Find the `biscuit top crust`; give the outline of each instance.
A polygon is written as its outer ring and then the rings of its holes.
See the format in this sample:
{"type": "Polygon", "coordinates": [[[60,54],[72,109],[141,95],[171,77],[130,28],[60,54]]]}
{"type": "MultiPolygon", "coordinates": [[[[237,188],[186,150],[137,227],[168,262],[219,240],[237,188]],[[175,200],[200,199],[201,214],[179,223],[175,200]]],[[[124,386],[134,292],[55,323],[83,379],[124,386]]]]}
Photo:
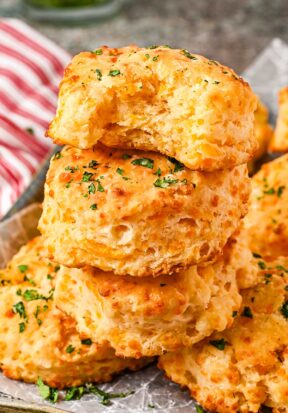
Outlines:
{"type": "Polygon", "coordinates": [[[89,52],[83,52],[75,56],[65,71],[64,79],[61,81],[57,114],[47,133],[56,143],[67,144],[84,149],[90,148],[100,140],[108,146],[137,148],[143,150],[154,150],[173,157],[182,162],[191,169],[212,170],[230,167],[247,162],[256,150],[257,144],[253,134],[254,112],[257,105],[257,99],[248,84],[232,70],[213,60],[191,53],[186,50],[174,49],[164,46],[154,46],[147,48],[132,46],[117,49],[105,47],[89,52]]]}

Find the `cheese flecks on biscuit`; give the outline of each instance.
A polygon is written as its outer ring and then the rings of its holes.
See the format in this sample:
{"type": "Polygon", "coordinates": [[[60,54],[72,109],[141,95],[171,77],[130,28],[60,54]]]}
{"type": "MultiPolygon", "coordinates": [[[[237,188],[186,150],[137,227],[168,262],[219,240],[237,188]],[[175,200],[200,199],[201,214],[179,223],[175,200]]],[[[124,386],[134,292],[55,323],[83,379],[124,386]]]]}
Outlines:
{"type": "Polygon", "coordinates": [[[249,205],[248,213],[244,220],[244,229],[246,233],[248,243],[252,251],[265,256],[275,257],[288,255],[288,159],[288,155],[284,155],[271,162],[264,164],[261,169],[252,179],[252,190],[249,205]]]}
{"type": "Polygon", "coordinates": [[[240,218],[246,214],[250,185],[246,165],[241,165],[229,170],[210,172],[192,171],[174,159],[152,152],[112,149],[101,145],[88,150],[82,150],[72,147],[65,147],[51,162],[46,181],[43,212],[39,225],[40,230],[44,236],[50,259],[70,267],[79,267],[89,265],[118,274],[137,276],[155,276],[172,273],[176,270],[211,260],[219,253],[238,226],[240,218]]]}
{"type": "Polygon", "coordinates": [[[56,143],[67,144],[84,149],[91,148],[99,141],[110,147],[129,148],[159,152],[175,158],[191,169],[200,170],[214,170],[234,167],[250,160],[258,146],[253,132],[254,126],[254,112],[258,101],[248,84],[231,70],[215,61],[190,53],[185,50],[174,50],[166,47],[144,48],[130,46],[118,49],[104,47],[97,52],[83,52],[77,55],[66,69],[64,78],[60,86],[57,114],[47,133],[56,143]]]}
{"type": "MultiPolygon", "coordinates": [[[[214,264],[203,267],[193,266],[186,270],[173,275],[143,278],[117,275],[110,272],[103,272],[95,268],[75,269],[61,267],[57,279],[55,294],[56,305],[65,313],[76,319],[77,323],[77,328],[80,332],[93,338],[98,337],[107,342],[115,349],[117,355],[127,357],[135,357],[159,355],[167,351],[173,351],[196,342],[209,335],[214,331],[221,331],[232,324],[233,318],[233,312],[237,311],[241,303],[241,298],[238,291],[238,275],[244,283],[245,265],[250,267],[251,257],[243,259],[243,247],[233,241],[226,246],[224,253],[214,264]]],[[[255,278],[249,276],[246,282],[249,286],[255,284],[255,278]]]]}
{"type": "Polygon", "coordinates": [[[136,369],[142,367],[148,360],[121,359],[116,357],[113,349],[106,344],[98,344],[92,341],[90,337],[78,334],[74,320],[57,309],[54,304],[54,288],[59,266],[44,259],[42,255],[43,251],[42,241],[40,237],[30,242],[20,250],[10,262],[7,268],[0,271],[0,368],[8,378],[35,383],[39,377],[50,386],[60,388],[77,386],[86,382],[105,382],[111,380],[114,374],[118,373],[127,368],[136,369]]]}
{"type": "Polygon", "coordinates": [[[273,413],[287,412],[288,400],[288,276],[288,258],[280,258],[275,261],[264,260],[258,257],[257,262],[259,269],[259,280],[256,287],[242,291],[243,302],[240,310],[234,314],[235,320],[231,328],[223,332],[214,334],[210,337],[192,347],[177,352],[164,355],[160,359],[160,366],[171,380],[189,388],[192,397],[210,411],[221,413],[257,413],[262,404],[272,408],[273,413]]]}

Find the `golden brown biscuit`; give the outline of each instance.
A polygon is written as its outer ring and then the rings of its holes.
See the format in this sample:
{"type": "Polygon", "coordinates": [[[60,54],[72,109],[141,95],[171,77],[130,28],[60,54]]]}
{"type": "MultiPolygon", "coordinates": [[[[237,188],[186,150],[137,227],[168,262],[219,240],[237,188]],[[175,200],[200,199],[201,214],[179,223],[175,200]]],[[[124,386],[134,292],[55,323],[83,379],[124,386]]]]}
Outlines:
{"type": "Polygon", "coordinates": [[[242,291],[243,301],[241,309],[235,316],[235,321],[231,328],[221,333],[216,333],[191,348],[187,348],[180,351],[162,356],[159,365],[173,381],[189,388],[192,397],[210,411],[221,413],[257,413],[261,405],[271,406],[274,413],[287,412],[288,400],[288,258],[282,258],[273,262],[258,259],[259,271],[259,284],[254,288],[242,291]]]}
{"type": "Polygon", "coordinates": [[[279,112],[276,125],[275,132],[272,139],[271,143],[268,149],[273,152],[288,152],[288,87],[284,87],[286,88],[281,89],[279,93],[279,112]]]}
{"type": "Polygon", "coordinates": [[[269,113],[267,107],[263,104],[258,97],[258,101],[257,110],[255,111],[254,132],[258,144],[258,148],[255,154],[253,160],[249,164],[249,172],[253,172],[254,168],[254,164],[256,160],[260,159],[267,151],[268,145],[272,137],[273,133],[273,129],[269,122],[269,113]]]}
{"type": "MultiPolygon", "coordinates": [[[[231,324],[233,320],[233,312],[239,309],[241,300],[238,290],[236,279],[242,268],[242,281],[248,260],[242,260],[242,252],[238,255],[238,244],[233,242],[225,248],[224,255],[215,263],[205,267],[193,266],[186,270],[173,275],[146,278],[119,276],[93,268],[73,269],[62,267],[58,273],[55,294],[55,302],[58,307],[77,321],[77,329],[82,333],[92,338],[96,337],[109,342],[119,356],[132,357],[159,355],[167,351],[173,351],[196,342],[215,331],[221,331],[231,324]]],[[[248,285],[255,284],[255,279],[247,280],[248,285]]],[[[243,245],[239,249],[243,251],[243,245]]]]}
{"type": "Polygon", "coordinates": [[[257,99],[247,84],[230,69],[202,56],[191,54],[185,50],[174,50],[161,46],[153,48],[139,48],[135,46],[116,49],[104,47],[93,52],[84,52],[74,57],[67,69],[60,87],[57,113],[47,133],[55,142],[74,146],[84,149],[91,148],[99,141],[110,147],[131,148],[157,152],[174,157],[188,167],[195,170],[214,170],[233,167],[246,162],[251,158],[257,146],[253,131],[254,113],[257,103],[257,99]]]}
{"type": "Polygon", "coordinates": [[[113,271],[118,274],[138,276],[146,276],[172,273],[174,269],[209,260],[222,250],[225,244],[237,227],[240,219],[246,213],[247,207],[246,202],[251,188],[245,164],[231,170],[219,171],[213,173],[193,172],[173,159],[152,152],[128,151],[112,149],[102,146],[89,150],[82,150],[68,146],[51,162],[46,181],[43,214],[39,224],[40,230],[45,237],[51,259],[69,267],[94,266],[106,271],[113,271]]]}
{"type": "Polygon", "coordinates": [[[261,169],[252,179],[252,190],[248,213],[244,220],[245,228],[247,235],[248,242],[252,251],[257,252],[265,256],[270,256],[274,257],[283,256],[288,256],[288,154],[273,161],[263,165],[261,169]]]}
{"type": "Polygon", "coordinates": [[[146,364],[147,360],[122,359],[115,357],[115,352],[106,343],[100,344],[92,343],[90,337],[78,334],[74,320],[60,311],[55,307],[53,298],[55,279],[59,266],[44,260],[42,256],[43,250],[41,238],[37,238],[25,246],[19,252],[11,261],[7,269],[0,270],[0,368],[7,377],[28,382],[36,382],[39,377],[46,383],[53,387],[62,388],[70,386],[77,386],[86,382],[98,382],[109,381],[114,374],[128,368],[134,370],[146,364]]]}

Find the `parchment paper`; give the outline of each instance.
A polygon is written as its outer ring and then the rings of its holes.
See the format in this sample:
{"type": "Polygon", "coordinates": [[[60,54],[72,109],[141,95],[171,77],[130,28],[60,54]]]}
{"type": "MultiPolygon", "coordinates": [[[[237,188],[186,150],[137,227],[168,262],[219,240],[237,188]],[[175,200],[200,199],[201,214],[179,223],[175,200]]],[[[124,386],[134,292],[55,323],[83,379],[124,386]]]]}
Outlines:
{"type": "MultiPolygon", "coordinates": [[[[194,402],[189,397],[188,393],[183,391],[176,385],[165,379],[162,373],[153,365],[137,373],[128,373],[120,376],[111,383],[99,386],[106,391],[113,392],[127,392],[134,391],[134,394],[122,399],[114,399],[110,406],[102,406],[96,397],[92,395],[85,396],[79,401],[61,402],[54,406],[69,412],[86,413],[122,413],[126,412],[141,413],[154,411],[172,413],[196,413],[194,402]]],[[[265,49],[243,75],[245,79],[249,81],[255,91],[269,108],[271,115],[271,122],[275,122],[277,111],[277,92],[282,87],[288,85],[288,45],[278,39],[274,39],[270,45],[265,49]]],[[[0,225],[0,267],[4,266],[7,260],[17,251],[19,247],[36,234],[37,222],[41,211],[38,204],[34,204],[25,210],[0,225]]],[[[40,397],[35,386],[9,380],[0,374],[0,392],[7,397],[11,396],[29,402],[34,402],[39,405],[44,403],[40,397]]]]}

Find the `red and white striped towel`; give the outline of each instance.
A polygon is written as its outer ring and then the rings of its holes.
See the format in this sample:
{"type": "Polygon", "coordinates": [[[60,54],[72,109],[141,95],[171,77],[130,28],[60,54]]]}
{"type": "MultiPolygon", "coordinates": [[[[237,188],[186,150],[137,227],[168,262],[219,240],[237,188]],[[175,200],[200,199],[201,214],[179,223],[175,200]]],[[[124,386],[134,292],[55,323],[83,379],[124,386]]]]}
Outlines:
{"type": "Polygon", "coordinates": [[[21,21],[16,19],[0,19],[0,218],[6,213],[27,187],[41,163],[51,150],[52,142],[44,136],[45,131],[55,112],[58,88],[59,83],[63,75],[63,71],[70,58],[68,53],[21,21]]]}

